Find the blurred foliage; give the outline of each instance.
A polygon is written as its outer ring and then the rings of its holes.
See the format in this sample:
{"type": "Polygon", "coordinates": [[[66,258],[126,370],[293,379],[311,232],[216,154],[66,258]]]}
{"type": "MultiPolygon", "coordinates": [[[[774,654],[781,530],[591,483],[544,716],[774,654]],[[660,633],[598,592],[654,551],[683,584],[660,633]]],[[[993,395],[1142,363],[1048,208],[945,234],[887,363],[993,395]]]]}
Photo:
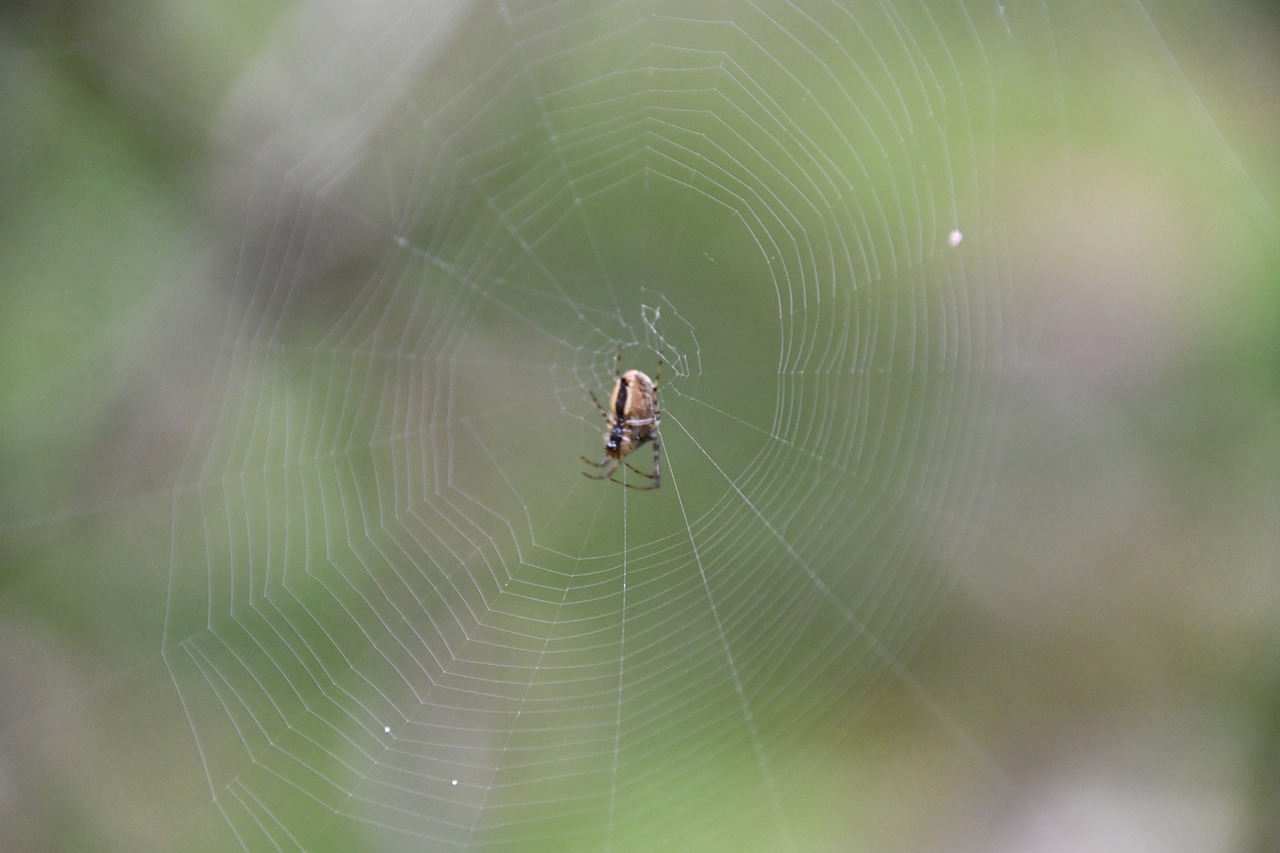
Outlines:
{"type": "MultiPolygon", "coordinates": [[[[1063,9],[1061,92],[1046,92],[1031,80],[1027,97],[1042,109],[1001,161],[1030,174],[1065,148],[1070,167],[1065,198],[1015,198],[1021,351],[1010,437],[987,536],[911,668],[1013,781],[1025,780],[1055,821],[1102,819],[1070,799],[1070,785],[1082,779],[1135,806],[1124,818],[1145,827],[1166,813],[1143,796],[1209,801],[1222,826],[1197,826],[1217,849],[1273,849],[1280,757],[1280,564],[1280,258],[1276,19],[1271,3],[1222,10],[1186,3],[1159,6],[1160,39],[1151,39],[1143,7],[1130,7],[1113,30],[1063,9]],[[1135,33],[1172,54],[1131,51],[1135,33]]],[[[170,405],[186,392],[165,371],[190,329],[172,323],[192,294],[190,268],[219,205],[209,199],[221,104],[294,4],[232,3],[10,4],[0,29],[0,361],[0,683],[12,686],[0,707],[0,847],[134,847],[221,828],[198,765],[169,754],[189,752],[187,725],[159,656],[171,538],[169,474],[184,450],[170,405]]],[[[917,842],[948,849],[946,832],[979,824],[1015,849],[1035,849],[1031,829],[1000,826],[986,786],[964,778],[973,760],[902,683],[867,709],[877,744],[848,743],[848,777],[815,787],[815,816],[904,849],[917,842]],[[851,800],[886,804],[843,816],[851,800]]]]}

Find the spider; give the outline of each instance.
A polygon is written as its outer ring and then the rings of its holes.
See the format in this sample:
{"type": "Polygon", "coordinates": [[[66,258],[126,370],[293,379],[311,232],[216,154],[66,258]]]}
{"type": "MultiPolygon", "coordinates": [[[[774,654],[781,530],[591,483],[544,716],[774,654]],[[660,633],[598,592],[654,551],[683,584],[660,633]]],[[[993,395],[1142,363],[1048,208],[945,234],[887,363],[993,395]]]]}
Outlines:
{"type": "Polygon", "coordinates": [[[583,462],[602,470],[599,474],[583,471],[584,476],[593,479],[607,479],[632,489],[649,490],[660,488],[660,443],[658,437],[660,410],[657,393],[663,360],[660,354],[654,379],[635,369],[621,372],[621,347],[615,361],[615,381],[607,410],[592,391],[588,393],[609,426],[603,437],[605,456],[600,462],[594,462],[584,456],[583,462]],[[653,474],[642,472],[629,463],[622,463],[623,458],[648,442],[652,442],[654,457],[653,474]],[[620,463],[635,473],[653,481],[650,485],[638,486],[613,478],[620,463]]]}

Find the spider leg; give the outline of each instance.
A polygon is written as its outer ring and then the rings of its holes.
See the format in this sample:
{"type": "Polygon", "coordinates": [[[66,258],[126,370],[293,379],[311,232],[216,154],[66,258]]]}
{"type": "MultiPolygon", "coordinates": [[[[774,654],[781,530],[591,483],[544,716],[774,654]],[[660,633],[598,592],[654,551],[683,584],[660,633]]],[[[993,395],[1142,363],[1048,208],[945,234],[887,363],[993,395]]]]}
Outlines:
{"type": "MultiPolygon", "coordinates": [[[[639,490],[652,490],[660,487],[660,444],[658,440],[654,438],[654,468],[653,473],[647,473],[639,470],[629,463],[624,463],[628,469],[637,474],[653,481],[652,485],[642,486],[636,486],[629,483],[620,483],[628,487],[639,490]]],[[[621,482],[617,480],[612,480],[615,482],[621,482]]]]}
{"type": "Polygon", "coordinates": [[[611,481],[635,490],[653,490],[659,488],[659,485],[656,483],[644,486],[638,486],[631,483],[625,482],[615,479],[611,481]]]}
{"type": "Polygon", "coordinates": [[[609,422],[610,416],[608,412],[595,395],[593,391],[589,391],[589,394],[593,402],[603,417],[609,422]]]}
{"type": "Polygon", "coordinates": [[[584,476],[590,479],[608,479],[612,477],[617,468],[618,460],[607,458],[599,462],[594,462],[584,456],[580,458],[587,464],[597,468],[605,468],[606,470],[599,474],[593,474],[586,471],[582,472],[584,476]]]}

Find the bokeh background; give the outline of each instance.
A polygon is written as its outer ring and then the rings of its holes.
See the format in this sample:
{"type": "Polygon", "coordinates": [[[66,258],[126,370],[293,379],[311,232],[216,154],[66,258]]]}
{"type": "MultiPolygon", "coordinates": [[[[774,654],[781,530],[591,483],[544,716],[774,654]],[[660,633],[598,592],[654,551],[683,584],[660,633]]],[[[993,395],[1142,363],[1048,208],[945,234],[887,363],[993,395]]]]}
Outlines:
{"type": "MultiPolygon", "coordinates": [[[[990,236],[1000,249],[976,263],[983,283],[954,315],[981,325],[996,357],[974,373],[945,373],[945,389],[968,388],[961,423],[991,428],[993,445],[942,435],[934,469],[968,482],[939,507],[974,499],[953,543],[935,530],[936,574],[894,567],[892,542],[874,560],[903,582],[907,613],[869,613],[867,627],[890,648],[876,673],[850,668],[852,708],[820,721],[814,740],[824,754],[790,829],[800,849],[1269,851],[1280,848],[1280,20],[1271,3],[1098,3],[1010,5],[1008,40],[943,32],[940,42],[984,45],[996,52],[955,126],[982,119],[974,146],[983,224],[964,241],[990,236]]],[[[0,16],[0,595],[0,848],[47,849],[409,845],[356,819],[315,837],[255,834],[225,812],[262,766],[305,792],[269,808],[297,828],[333,806],[275,765],[199,751],[237,738],[192,685],[221,683],[213,651],[173,654],[203,629],[232,655],[252,653],[262,636],[207,608],[247,554],[270,564],[279,542],[255,544],[255,517],[322,550],[366,532],[367,515],[300,497],[288,476],[239,492],[227,484],[272,457],[321,474],[323,453],[370,460],[345,486],[369,510],[389,465],[427,472],[431,442],[397,444],[396,411],[426,404],[412,396],[333,403],[314,427],[288,423],[286,400],[313,392],[319,361],[286,359],[248,382],[239,371],[258,345],[287,341],[287,352],[345,351],[348,374],[372,369],[332,332],[376,334],[378,320],[352,319],[358,290],[414,263],[393,257],[380,213],[397,194],[376,180],[381,167],[418,207],[400,223],[422,266],[455,256],[447,225],[486,211],[439,202],[412,139],[424,114],[435,133],[477,108],[494,122],[475,142],[519,135],[528,117],[495,110],[466,84],[515,49],[493,35],[502,18],[444,2],[417,12],[430,26],[399,26],[397,4],[348,8],[339,3],[10,4],[0,16]],[[329,174],[306,156],[361,112],[379,110],[380,155],[329,174]],[[458,97],[452,110],[370,102],[404,56],[443,58],[414,95],[458,97]],[[301,228],[326,248],[318,261],[270,268],[271,243],[301,228]],[[216,422],[214,398],[279,426],[261,433],[216,422]],[[297,274],[307,299],[280,305],[272,283],[297,274]],[[314,202],[341,185],[340,216],[314,202]],[[268,285],[244,274],[244,257],[258,257],[268,285]],[[388,459],[371,450],[368,433],[387,439],[388,459]],[[272,517],[275,498],[300,510],[272,517]]],[[[409,304],[398,307],[395,335],[423,335],[426,367],[344,387],[394,389],[431,381],[434,352],[482,413],[523,386],[489,383],[488,361],[558,365],[552,403],[582,429],[494,451],[508,421],[473,421],[474,456],[458,458],[452,485],[498,519],[542,533],[560,517],[546,459],[576,460],[583,435],[599,440],[584,394],[608,384],[615,345],[606,314],[565,325],[499,274],[489,292],[555,333],[549,349],[498,310],[465,316],[409,304]],[[502,463],[510,489],[488,481],[473,459],[502,463]],[[460,322],[484,332],[447,343],[460,322]]],[[[733,341],[768,328],[776,303],[732,305],[734,325],[716,325],[725,289],[691,297],[701,245],[750,249],[729,220],[655,191],[593,219],[628,314],[615,330],[642,367],[665,345],[678,422],[700,436],[695,403],[729,407],[771,378],[767,402],[786,391],[778,368],[733,341]],[[751,383],[712,382],[710,363],[730,351],[751,383]],[[649,324],[639,306],[666,306],[665,325],[649,324]],[[660,255],[668,266],[654,284],[644,263],[660,255]]],[[[636,544],[673,519],[714,515],[720,482],[685,443],[685,506],[669,502],[626,529],[636,544]]],[[[726,840],[697,814],[657,813],[673,839],[769,849],[754,816],[726,840]]],[[[601,554],[622,535],[619,517],[537,538],[540,548],[601,554]]],[[[783,81],[799,29],[742,25],[783,81]]],[[[761,451],[749,432],[720,434],[726,460],[746,473],[761,451]]],[[[679,42],[697,22],[669,19],[633,34],[637,45],[679,42]]],[[[550,55],[591,38],[567,27],[517,47],[550,55]]],[[[600,837],[574,826],[538,827],[551,850],[571,836],[590,849],[600,837]]],[[[889,318],[873,314],[873,326],[835,334],[816,318],[807,327],[856,347],[889,318]]],[[[803,364],[828,400],[845,392],[815,359],[803,364]]],[[[800,509],[838,493],[819,472],[816,495],[787,491],[800,509]]],[[[800,129],[821,118],[799,98],[786,103],[800,129]]],[[[572,11],[605,33],[627,19],[572,11]]],[[[641,818],[615,845],[644,848],[641,818]]],[[[497,541],[476,563],[513,564],[497,541]]],[[[519,825],[469,842],[524,840],[519,825]]],[[[688,746],[655,738],[656,763],[688,746]]],[[[735,800],[719,791],[711,814],[734,814],[735,800]]],[[[892,4],[908,30],[922,7],[892,4]]],[[[956,52],[960,79],[983,57],[956,52]]],[[[906,419],[908,402],[887,399],[883,411],[906,419]]],[[[310,734],[286,709],[285,734],[310,734]]],[[[686,780],[692,799],[718,779],[686,780]]],[[[411,520],[428,531],[447,522],[424,514],[411,520]]],[[[681,430],[670,429],[677,473],[681,430]]],[[[743,516],[720,520],[741,534],[743,516]]]]}

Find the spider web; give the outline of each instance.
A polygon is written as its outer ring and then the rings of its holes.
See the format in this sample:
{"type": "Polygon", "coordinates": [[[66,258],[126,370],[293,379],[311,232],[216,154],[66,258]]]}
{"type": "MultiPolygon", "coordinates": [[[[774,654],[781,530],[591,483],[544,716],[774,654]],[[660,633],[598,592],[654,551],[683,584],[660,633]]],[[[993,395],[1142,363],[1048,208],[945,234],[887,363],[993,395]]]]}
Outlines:
{"type": "MultiPolygon", "coordinates": [[[[1223,784],[1256,749],[1239,708],[1265,715],[1252,674],[1269,666],[1274,440],[1274,336],[1266,321],[1279,218],[1227,135],[1235,108],[1256,112],[1266,84],[1179,64],[1217,37],[1257,51],[1240,25],[1168,42],[1140,3],[474,4],[387,1],[301,4],[257,54],[213,120],[151,61],[197,31],[210,54],[233,47],[217,28],[157,24],[182,4],[87,12],[84,43],[0,54],[18,166],[0,256],[16,282],[4,338],[12,358],[0,527],[7,561],[0,615],[0,847],[222,849],[1023,849],[1043,842],[1206,850],[1251,822],[1223,784]],[[660,374],[662,488],[642,493],[588,478],[606,426],[591,398],[606,399],[618,369],[660,374]],[[162,230],[177,188],[140,192],[184,119],[188,141],[215,149],[209,181],[190,195],[206,220],[194,263],[184,242],[177,290],[150,251],[189,239],[187,230],[134,241],[131,230],[162,230]],[[1225,421],[1238,425],[1240,477],[1190,476],[1225,421]],[[24,260],[73,245],[91,266],[25,274],[24,260]],[[142,335],[126,279],[161,304],[142,335]],[[1197,554],[1246,554],[1205,585],[1197,554]],[[102,351],[127,376],[87,367],[78,385],[66,367],[102,351]],[[1196,702],[1184,667],[1195,656],[1214,664],[1196,702]],[[51,103],[75,116],[66,133],[38,133],[51,103]],[[1239,339],[1257,363],[1210,363],[1239,339]],[[1208,395],[1154,386],[1206,382],[1208,395]]],[[[1162,6],[1178,35],[1199,9],[1162,6]]],[[[649,471],[651,445],[625,460],[649,471]]]]}
{"type": "Polygon", "coordinates": [[[1011,308],[994,156],[1008,78],[1041,44],[1043,8],[1010,12],[995,4],[482,4],[474,8],[406,1],[308,12],[280,55],[295,56],[285,97],[261,95],[276,66],[250,74],[226,114],[240,169],[230,184],[233,256],[212,261],[219,296],[204,399],[173,497],[173,542],[163,652],[200,754],[214,820],[245,848],[537,845],[591,849],[739,844],[807,848],[815,842],[806,803],[831,775],[871,696],[902,665],[973,546],[998,457],[1011,308]],[[599,454],[603,425],[588,394],[607,395],[619,347],[623,369],[662,370],[663,487],[642,493],[583,478],[579,456],[599,454]]]}
{"type": "MultiPolygon", "coordinates": [[[[82,4],[49,43],[11,45],[56,15],[30,6],[31,31],[0,20],[0,92],[13,145],[0,259],[13,281],[7,320],[0,630],[0,847],[232,849],[1026,849],[1045,839],[1203,851],[1247,827],[1240,765],[1274,734],[1256,679],[1273,661],[1274,439],[1274,262],[1278,219],[1266,192],[1274,144],[1253,155],[1225,132],[1267,98],[1268,65],[1222,58],[1260,48],[1246,25],[1208,26],[1200,4],[1163,4],[1171,41],[1139,2],[485,3],[303,2],[276,32],[202,25],[236,4],[82,4]],[[617,369],[659,372],[663,485],[644,493],[585,478],[606,427],[590,395],[606,399],[617,369]],[[233,66],[247,36],[266,40],[231,92],[194,69],[233,66]],[[190,161],[213,162],[205,184],[182,185],[190,161]],[[1237,456],[1213,454],[1228,422],[1237,456]],[[193,260],[186,225],[204,215],[193,260]],[[1208,395],[1151,387],[1201,383],[1208,395]],[[1215,361],[1239,347],[1256,363],[1215,361]]],[[[649,446],[627,460],[648,471],[649,446]]]]}

